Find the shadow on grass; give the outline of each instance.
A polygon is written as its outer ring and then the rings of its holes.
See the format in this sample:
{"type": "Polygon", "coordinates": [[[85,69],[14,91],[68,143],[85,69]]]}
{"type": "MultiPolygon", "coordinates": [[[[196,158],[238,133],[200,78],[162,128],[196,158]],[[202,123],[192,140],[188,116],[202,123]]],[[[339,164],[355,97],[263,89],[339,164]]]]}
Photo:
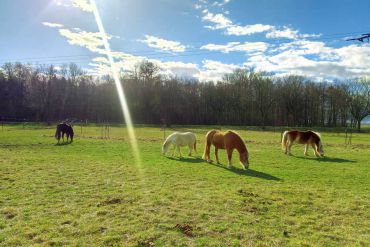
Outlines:
{"type": "Polygon", "coordinates": [[[63,142],[61,143],[56,143],[55,146],[60,146],[69,145],[73,143],[71,142],[63,142]]]}
{"type": "Polygon", "coordinates": [[[204,160],[198,157],[184,157],[180,158],[170,157],[165,157],[171,160],[182,162],[193,163],[205,163],[221,168],[239,175],[241,175],[259,178],[270,180],[281,181],[281,179],[272,175],[262,172],[257,171],[252,169],[246,169],[248,170],[240,169],[238,168],[233,166],[229,168],[221,164],[209,163],[208,163],[204,160]]]}
{"type": "Polygon", "coordinates": [[[171,160],[183,162],[192,163],[199,163],[204,162],[204,160],[198,157],[170,157],[167,156],[166,158],[171,160]]]}
{"type": "Polygon", "coordinates": [[[237,168],[238,167],[231,166],[233,167],[229,168],[221,164],[209,163],[211,165],[227,170],[239,175],[241,175],[253,177],[260,178],[268,180],[281,181],[281,179],[272,175],[262,172],[251,169],[250,168],[246,170],[237,168]]]}
{"type": "Polygon", "coordinates": [[[327,156],[321,157],[304,157],[291,155],[294,157],[299,159],[310,160],[320,162],[340,163],[356,163],[357,161],[345,159],[340,158],[328,157],[327,156]]]}

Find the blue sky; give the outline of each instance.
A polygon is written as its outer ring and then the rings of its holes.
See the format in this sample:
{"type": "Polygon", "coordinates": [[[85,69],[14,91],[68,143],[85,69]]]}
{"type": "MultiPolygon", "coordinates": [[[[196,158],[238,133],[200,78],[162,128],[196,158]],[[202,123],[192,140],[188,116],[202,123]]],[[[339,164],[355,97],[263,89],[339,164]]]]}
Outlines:
{"type": "MultiPolygon", "coordinates": [[[[370,7],[370,1],[362,0],[353,1],[285,0],[181,0],[95,0],[111,44],[117,66],[123,71],[129,71],[144,58],[159,64],[165,74],[193,77],[202,80],[219,80],[224,73],[228,73],[237,68],[253,67],[257,70],[272,72],[277,75],[298,74],[320,79],[327,79],[366,76],[370,74],[370,45],[366,43],[343,41],[348,37],[354,37],[370,31],[367,18],[370,7]]],[[[33,64],[54,64],[59,67],[64,63],[75,62],[92,74],[101,75],[109,72],[108,62],[104,54],[101,38],[88,0],[0,0],[0,27],[2,31],[0,42],[0,63],[11,61],[29,62],[33,64]]]]}

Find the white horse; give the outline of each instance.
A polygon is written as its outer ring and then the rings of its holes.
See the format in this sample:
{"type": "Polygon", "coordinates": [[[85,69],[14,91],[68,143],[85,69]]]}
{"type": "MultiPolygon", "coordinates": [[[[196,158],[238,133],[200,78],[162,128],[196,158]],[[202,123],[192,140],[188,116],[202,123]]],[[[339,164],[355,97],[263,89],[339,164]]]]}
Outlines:
{"type": "Polygon", "coordinates": [[[171,145],[171,143],[174,147],[172,155],[173,157],[176,149],[177,149],[180,156],[181,158],[181,154],[180,147],[183,146],[188,146],[189,148],[189,156],[193,155],[192,154],[193,148],[196,152],[196,137],[194,133],[190,132],[183,132],[185,133],[178,132],[174,132],[174,133],[168,136],[163,144],[162,149],[162,154],[165,155],[171,145]]]}

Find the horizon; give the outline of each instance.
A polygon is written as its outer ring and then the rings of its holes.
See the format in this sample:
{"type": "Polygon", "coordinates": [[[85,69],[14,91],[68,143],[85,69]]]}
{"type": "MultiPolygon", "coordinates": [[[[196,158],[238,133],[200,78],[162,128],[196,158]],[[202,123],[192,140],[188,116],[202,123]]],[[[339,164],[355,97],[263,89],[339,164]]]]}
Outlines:
{"type": "MultiPolygon", "coordinates": [[[[296,3],[295,1],[287,0],[277,2],[228,0],[219,1],[193,0],[182,1],[175,4],[171,1],[163,0],[148,2],[143,0],[122,2],[117,0],[105,1],[96,1],[109,37],[116,66],[122,71],[131,71],[135,65],[144,59],[156,63],[164,74],[197,79],[201,81],[220,80],[223,75],[240,68],[253,68],[257,71],[266,71],[278,76],[293,74],[302,75],[319,81],[370,76],[370,43],[344,40],[370,31],[363,19],[370,6],[368,1],[358,1],[354,4],[348,1],[313,1],[296,3]]],[[[52,64],[57,67],[73,62],[92,75],[102,75],[109,74],[110,67],[103,48],[103,44],[88,1],[84,0],[36,0],[31,2],[23,0],[17,2],[6,0],[0,3],[1,15],[0,27],[9,35],[3,37],[0,41],[1,52],[0,63],[13,62],[28,63],[35,66],[42,64],[52,64]]]]}

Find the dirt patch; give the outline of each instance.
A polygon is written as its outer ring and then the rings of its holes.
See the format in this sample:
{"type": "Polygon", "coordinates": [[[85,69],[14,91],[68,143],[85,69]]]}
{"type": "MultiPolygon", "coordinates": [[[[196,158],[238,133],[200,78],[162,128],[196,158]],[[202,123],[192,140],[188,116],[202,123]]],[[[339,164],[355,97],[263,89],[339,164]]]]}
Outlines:
{"type": "Polygon", "coordinates": [[[13,219],[17,214],[14,212],[10,211],[6,211],[4,212],[3,212],[5,219],[13,219]]]}
{"type": "Polygon", "coordinates": [[[26,235],[29,240],[30,238],[30,240],[35,238],[37,235],[37,233],[31,232],[32,233],[27,233],[26,235]]]}
{"type": "Polygon", "coordinates": [[[259,197],[258,194],[256,194],[252,192],[248,192],[242,189],[240,189],[236,192],[240,195],[246,197],[259,197]]]}
{"type": "Polygon", "coordinates": [[[184,234],[189,237],[193,237],[194,236],[193,231],[193,227],[191,225],[187,224],[176,224],[176,226],[174,228],[180,231],[184,234]]]}
{"type": "Polygon", "coordinates": [[[118,198],[110,198],[112,199],[108,199],[102,202],[97,204],[98,207],[103,206],[115,204],[120,204],[124,201],[122,199],[118,198]]]}
{"type": "Polygon", "coordinates": [[[72,221],[68,220],[63,222],[62,221],[61,225],[69,225],[73,223],[72,221]]]}
{"type": "Polygon", "coordinates": [[[152,238],[145,240],[141,241],[140,240],[137,244],[138,247],[154,247],[155,245],[154,243],[155,239],[153,238],[152,238]]]}

